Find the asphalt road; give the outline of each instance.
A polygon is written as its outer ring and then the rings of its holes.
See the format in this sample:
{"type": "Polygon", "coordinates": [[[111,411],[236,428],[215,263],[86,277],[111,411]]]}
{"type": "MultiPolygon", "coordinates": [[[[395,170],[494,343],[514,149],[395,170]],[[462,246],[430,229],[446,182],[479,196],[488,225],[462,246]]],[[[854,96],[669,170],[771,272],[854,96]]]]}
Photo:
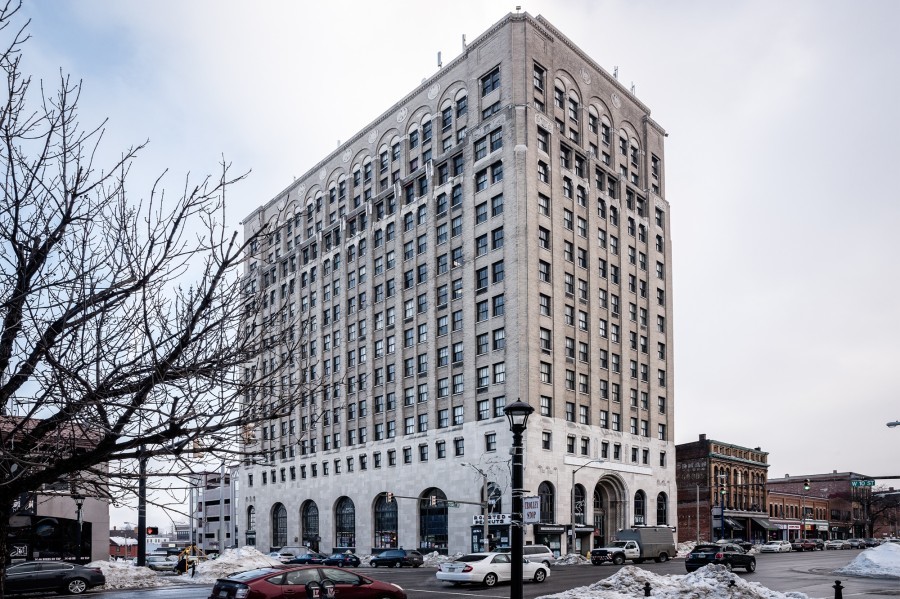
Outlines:
{"type": "MultiPolygon", "coordinates": [[[[746,580],[758,582],[768,588],[782,592],[795,591],[804,593],[813,599],[830,599],[834,597],[833,583],[838,579],[842,580],[844,599],[900,597],[900,580],[855,578],[834,575],[832,571],[849,563],[861,551],[855,550],[757,555],[757,571],[752,574],[740,572],[734,574],[746,580]]],[[[477,586],[454,587],[436,580],[433,568],[422,567],[417,569],[375,568],[359,568],[359,572],[367,576],[399,584],[405,589],[410,599],[504,599],[509,597],[509,585],[503,583],[491,589],[477,586]]],[[[610,565],[597,566],[582,565],[578,566],[555,566],[545,584],[525,583],[524,596],[529,599],[593,583],[616,572],[621,567],[610,565]]],[[[207,599],[211,589],[209,585],[192,585],[184,578],[178,586],[126,591],[93,591],[88,595],[94,599],[207,599]]],[[[640,567],[658,574],[685,574],[683,559],[677,559],[663,564],[645,563],[640,567]]]]}

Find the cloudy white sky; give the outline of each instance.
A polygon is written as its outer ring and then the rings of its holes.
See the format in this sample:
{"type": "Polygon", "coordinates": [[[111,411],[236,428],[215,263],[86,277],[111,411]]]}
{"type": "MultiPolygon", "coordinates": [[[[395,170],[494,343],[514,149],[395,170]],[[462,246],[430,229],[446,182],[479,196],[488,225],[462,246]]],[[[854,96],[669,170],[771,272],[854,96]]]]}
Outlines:
{"type": "MultiPolygon", "coordinates": [[[[873,475],[900,475],[900,431],[884,425],[900,418],[900,323],[900,270],[894,260],[900,222],[900,197],[891,173],[900,161],[900,35],[900,3],[892,1],[552,1],[522,2],[522,10],[546,17],[610,72],[618,65],[620,82],[631,86],[667,131],[667,199],[671,203],[674,264],[676,442],[695,440],[699,434],[768,451],[772,477],[847,470],[873,475]]],[[[441,50],[445,64],[460,53],[463,33],[471,41],[517,5],[487,0],[366,2],[210,1],[29,0],[25,7],[33,37],[25,53],[28,69],[50,81],[60,69],[84,80],[81,120],[89,125],[109,116],[105,148],[113,156],[127,145],[151,140],[135,171],[146,180],[168,168],[171,191],[176,191],[184,174],[213,172],[221,156],[252,175],[231,194],[231,225],[266,201],[437,70],[436,53],[441,50]]],[[[146,195],[146,187],[132,186],[134,197],[146,195]]]]}

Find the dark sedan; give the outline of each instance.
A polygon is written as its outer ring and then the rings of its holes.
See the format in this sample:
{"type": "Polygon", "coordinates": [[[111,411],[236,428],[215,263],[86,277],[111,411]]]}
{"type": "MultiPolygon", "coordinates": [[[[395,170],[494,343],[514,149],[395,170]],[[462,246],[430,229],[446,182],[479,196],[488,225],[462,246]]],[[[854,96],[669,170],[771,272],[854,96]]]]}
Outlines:
{"type": "Polygon", "coordinates": [[[383,551],[383,552],[371,558],[370,565],[374,567],[382,566],[395,567],[401,567],[405,566],[418,567],[424,563],[424,559],[421,553],[413,550],[395,549],[383,551]]]}
{"type": "Polygon", "coordinates": [[[730,571],[734,568],[743,568],[750,572],[754,572],[756,568],[756,561],[754,556],[747,554],[739,545],[729,544],[704,544],[695,546],[685,560],[685,567],[688,572],[692,572],[708,564],[718,564],[723,565],[730,571]]]}
{"type": "Polygon", "coordinates": [[[79,594],[93,587],[105,585],[106,581],[105,577],[99,568],[91,568],[64,562],[48,561],[32,562],[14,564],[7,567],[4,579],[4,588],[7,593],[29,593],[41,591],[54,591],[62,593],[79,594]]]}
{"type": "MultiPolygon", "coordinates": [[[[208,599],[235,599],[249,597],[260,599],[282,599],[286,597],[306,597],[308,585],[334,586],[334,596],[344,599],[408,599],[405,591],[398,585],[372,579],[340,568],[323,566],[298,566],[280,565],[232,574],[225,578],[218,578],[208,599]]],[[[319,592],[324,597],[326,593],[319,592]]]]}
{"type": "Polygon", "coordinates": [[[359,567],[360,563],[360,559],[355,554],[349,553],[335,553],[324,559],[323,563],[327,565],[345,567],[359,567]]]}

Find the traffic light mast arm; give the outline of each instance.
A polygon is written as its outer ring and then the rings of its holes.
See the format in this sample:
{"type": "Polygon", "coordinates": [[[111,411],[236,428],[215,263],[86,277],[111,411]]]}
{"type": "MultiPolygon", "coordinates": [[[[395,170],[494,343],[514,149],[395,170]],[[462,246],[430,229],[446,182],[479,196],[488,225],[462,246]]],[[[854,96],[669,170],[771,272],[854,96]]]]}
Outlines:
{"type": "MultiPolygon", "coordinates": [[[[404,496],[388,492],[381,493],[381,495],[389,499],[407,499],[423,501],[422,500],[428,501],[429,497],[413,496],[404,496]]],[[[461,500],[443,499],[437,499],[436,503],[453,503],[475,505],[483,507],[487,502],[478,502],[461,500]]]]}

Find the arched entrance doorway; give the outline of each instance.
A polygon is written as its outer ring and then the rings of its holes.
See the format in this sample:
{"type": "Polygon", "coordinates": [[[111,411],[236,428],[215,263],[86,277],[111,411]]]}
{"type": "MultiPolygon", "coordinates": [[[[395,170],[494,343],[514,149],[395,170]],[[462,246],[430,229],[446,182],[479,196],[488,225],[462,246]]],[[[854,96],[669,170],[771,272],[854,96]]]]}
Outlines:
{"type": "Polygon", "coordinates": [[[628,506],[628,502],[624,482],[616,475],[603,475],[594,487],[593,496],[593,548],[605,546],[614,539],[617,530],[626,527],[628,506]]]}
{"type": "Polygon", "coordinates": [[[348,550],[355,552],[356,548],[355,523],[355,506],[352,500],[348,497],[344,496],[337,501],[335,508],[335,541],[331,549],[336,552],[342,552],[348,550]]]}
{"type": "Polygon", "coordinates": [[[419,548],[425,551],[436,551],[446,555],[448,548],[448,513],[446,493],[437,488],[430,488],[423,493],[420,500],[419,548]]]}
{"type": "Polygon", "coordinates": [[[271,521],[271,532],[272,530],[271,545],[271,549],[279,549],[283,547],[287,544],[287,511],[284,505],[280,503],[276,503],[272,508],[271,521]]]}

